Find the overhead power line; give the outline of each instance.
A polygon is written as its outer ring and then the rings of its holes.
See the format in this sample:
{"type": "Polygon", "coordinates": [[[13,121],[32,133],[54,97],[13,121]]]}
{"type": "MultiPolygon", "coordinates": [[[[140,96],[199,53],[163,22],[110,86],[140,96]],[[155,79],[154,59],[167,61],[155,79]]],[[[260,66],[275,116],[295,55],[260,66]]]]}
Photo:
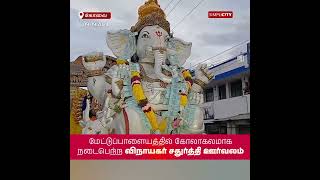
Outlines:
{"type": "Polygon", "coordinates": [[[204,0],[203,0],[199,1],[199,2],[189,13],[184,16],[182,20],[177,23],[173,28],[172,30],[176,28],[179,24],[185,20],[185,18],[191,14],[204,0]]]}
{"type": "Polygon", "coordinates": [[[202,61],[192,66],[191,67],[191,68],[197,66],[197,65],[207,61],[224,53],[230,50],[243,44],[248,42],[250,40],[245,40],[247,41],[244,41],[236,45],[232,46],[232,47],[225,50],[217,54],[202,61]]]}
{"type": "Polygon", "coordinates": [[[165,11],[174,0],[171,0],[166,6],[164,9],[164,11],[165,11]]]}
{"type": "Polygon", "coordinates": [[[167,15],[167,18],[170,14],[176,7],[182,0],[179,0],[169,12],[167,15]]]}

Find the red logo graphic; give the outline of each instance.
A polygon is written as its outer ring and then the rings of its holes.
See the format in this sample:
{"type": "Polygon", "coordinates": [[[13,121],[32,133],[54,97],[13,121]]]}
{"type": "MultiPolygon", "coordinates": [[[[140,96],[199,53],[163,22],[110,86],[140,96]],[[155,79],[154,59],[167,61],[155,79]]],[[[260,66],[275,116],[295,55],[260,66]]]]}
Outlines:
{"type": "Polygon", "coordinates": [[[79,15],[80,19],[111,19],[111,12],[80,12],[79,15]]]}
{"type": "Polygon", "coordinates": [[[209,11],[208,14],[208,18],[233,18],[233,12],[231,11],[209,11]]]}

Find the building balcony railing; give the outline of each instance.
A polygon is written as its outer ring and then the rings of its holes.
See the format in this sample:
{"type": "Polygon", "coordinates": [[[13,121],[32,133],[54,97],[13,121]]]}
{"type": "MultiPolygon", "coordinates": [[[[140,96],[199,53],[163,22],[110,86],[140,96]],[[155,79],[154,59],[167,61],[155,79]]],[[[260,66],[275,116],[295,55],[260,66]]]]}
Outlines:
{"type": "Polygon", "coordinates": [[[250,113],[250,94],[249,94],[247,95],[246,95],[220,100],[209,102],[207,102],[201,105],[204,110],[204,119],[207,120],[216,120],[229,118],[234,117],[236,116],[250,113]]]}

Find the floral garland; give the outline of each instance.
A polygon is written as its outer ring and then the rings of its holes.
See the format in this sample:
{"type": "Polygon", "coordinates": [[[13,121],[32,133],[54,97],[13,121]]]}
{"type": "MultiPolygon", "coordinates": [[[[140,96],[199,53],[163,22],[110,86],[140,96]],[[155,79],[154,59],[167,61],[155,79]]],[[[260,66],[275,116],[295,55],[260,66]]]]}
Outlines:
{"type": "Polygon", "coordinates": [[[163,129],[161,130],[159,128],[159,124],[158,124],[156,115],[154,111],[148,102],[148,100],[145,95],[142,87],[141,80],[140,72],[136,71],[131,71],[131,83],[133,95],[135,98],[139,107],[142,108],[142,109],[149,121],[151,125],[151,127],[153,131],[157,131],[157,130],[163,131],[163,129]]]}
{"type": "MultiPolygon", "coordinates": [[[[188,69],[184,69],[182,72],[182,74],[186,83],[187,83],[188,89],[188,91],[189,93],[193,84],[192,77],[190,71],[188,69]]],[[[188,104],[188,102],[187,93],[184,93],[180,92],[180,105],[184,107],[188,104]]]]}
{"type": "MultiPolygon", "coordinates": [[[[139,70],[131,70],[131,80],[132,94],[135,98],[136,102],[148,119],[151,126],[152,131],[154,132],[158,130],[162,133],[164,133],[166,129],[167,125],[166,118],[164,119],[158,124],[157,118],[155,113],[148,101],[147,97],[145,96],[141,82],[141,75],[139,70]]],[[[190,70],[184,69],[182,72],[183,77],[188,87],[188,91],[186,92],[181,92],[180,90],[180,105],[184,107],[188,104],[188,101],[187,94],[191,89],[193,82],[191,78],[192,77],[189,71],[190,70]]],[[[119,59],[116,61],[118,65],[123,64],[128,64],[128,61],[119,59]]],[[[175,129],[178,127],[176,122],[173,122],[172,127],[173,125],[175,129]]]]}
{"type": "Polygon", "coordinates": [[[83,100],[87,94],[87,91],[83,89],[77,88],[75,91],[73,96],[72,97],[72,106],[70,116],[70,134],[81,134],[82,130],[82,128],[79,123],[79,122],[82,118],[82,104],[83,100]]]}
{"type": "Polygon", "coordinates": [[[88,95],[87,94],[88,91],[83,89],[77,88],[72,98],[72,106],[71,113],[73,116],[77,124],[83,118],[82,115],[82,107],[84,98],[88,95]]]}
{"type": "Polygon", "coordinates": [[[126,60],[122,59],[117,59],[116,62],[118,65],[123,64],[129,65],[128,64],[130,63],[126,60]]]}
{"type": "Polygon", "coordinates": [[[189,70],[188,69],[184,69],[182,72],[182,74],[185,80],[188,84],[189,90],[190,90],[193,84],[193,82],[191,74],[189,70]]]}

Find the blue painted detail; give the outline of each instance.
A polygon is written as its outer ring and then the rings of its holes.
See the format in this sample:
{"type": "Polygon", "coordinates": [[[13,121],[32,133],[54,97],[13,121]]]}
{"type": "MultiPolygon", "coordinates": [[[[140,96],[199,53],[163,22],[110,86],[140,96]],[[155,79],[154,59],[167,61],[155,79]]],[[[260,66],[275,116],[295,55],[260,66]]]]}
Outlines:
{"type": "MultiPolygon", "coordinates": [[[[140,72],[140,67],[138,63],[132,63],[132,61],[129,65],[130,67],[131,72],[132,71],[136,71],[140,72]]],[[[131,83],[130,82],[130,84],[131,84],[131,83]]]]}
{"type": "Polygon", "coordinates": [[[245,67],[246,66],[241,66],[241,67],[231,70],[215,76],[214,80],[218,80],[226,78],[231,76],[234,75],[244,72],[248,71],[250,69],[245,67]]]}
{"type": "Polygon", "coordinates": [[[129,30],[120,30],[120,32],[119,33],[128,41],[123,50],[121,51],[120,56],[119,58],[124,59],[126,60],[131,58],[132,56],[136,51],[136,44],[135,40],[136,41],[134,33],[133,33],[129,30]]]}
{"type": "Polygon", "coordinates": [[[188,104],[184,110],[183,117],[183,118],[185,122],[183,123],[183,127],[181,128],[186,129],[187,129],[191,127],[192,124],[196,117],[195,116],[195,111],[198,106],[198,105],[193,104],[189,103],[188,104]]]}

